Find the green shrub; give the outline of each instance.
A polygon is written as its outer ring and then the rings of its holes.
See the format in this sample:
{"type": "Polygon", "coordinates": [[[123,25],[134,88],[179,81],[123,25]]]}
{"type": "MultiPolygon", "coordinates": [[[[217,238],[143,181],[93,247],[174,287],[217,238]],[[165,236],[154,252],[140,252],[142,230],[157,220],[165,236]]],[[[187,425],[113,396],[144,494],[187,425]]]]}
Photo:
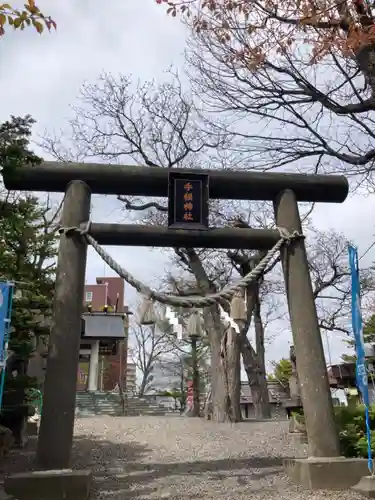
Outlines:
{"type": "Polygon", "coordinates": [[[302,425],[305,425],[305,418],[303,412],[303,410],[296,410],[292,412],[292,416],[295,418],[296,422],[297,422],[302,425]]]}
{"type": "MultiPolygon", "coordinates": [[[[365,414],[365,407],[362,405],[354,406],[340,406],[334,407],[335,417],[339,434],[341,452],[344,457],[362,457],[366,458],[368,453],[367,446],[366,421],[365,414]]],[[[375,455],[375,405],[372,405],[369,410],[369,415],[371,434],[371,445],[373,458],[375,455]]],[[[294,412],[293,414],[298,423],[304,423],[303,412],[294,412]]]]}
{"type": "MultiPolygon", "coordinates": [[[[356,447],[357,455],[361,457],[366,458],[368,457],[367,440],[367,436],[365,433],[357,442],[356,447]]],[[[371,430],[371,444],[372,456],[374,459],[375,453],[375,431],[371,430]]]]}
{"type": "Polygon", "coordinates": [[[348,423],[343,429],[339,429],[339,434],[341,454],[346,457],[354,457],[358,456],[358,452],[357,445],[361,435],[356,424],[352,423],[348,423]]]}
{"type": "MultiPolygon", "coordinates": [[[[348,457],[367,456],[366,431],[365,406],[361,405],[356,405],[358,406],[335,407],[335,418],[339,433],[341,452],[344,456],[348,457]],[[365,442],[365,448],[363,445],[365,442]]],[[[370,423],[371,429],[375,429],[375,407],[370,407],[370,423]]]]}

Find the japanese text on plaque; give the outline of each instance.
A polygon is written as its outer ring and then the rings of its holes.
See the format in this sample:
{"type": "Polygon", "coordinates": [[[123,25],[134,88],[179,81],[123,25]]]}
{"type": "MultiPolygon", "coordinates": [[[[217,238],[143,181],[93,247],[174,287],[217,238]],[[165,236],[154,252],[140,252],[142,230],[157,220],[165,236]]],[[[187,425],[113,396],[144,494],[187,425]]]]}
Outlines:
{"type": "Polygon", "coordinates": [[[193,188],[192,184],[190,182],[186,182],[184,185],[184,193],[183,200],[184,206],[183,204],[184,210],[183,219],[186,221],[192,221],[194,220],[192,210],[193,212],[193,191],[192,193],[193,188]]]}

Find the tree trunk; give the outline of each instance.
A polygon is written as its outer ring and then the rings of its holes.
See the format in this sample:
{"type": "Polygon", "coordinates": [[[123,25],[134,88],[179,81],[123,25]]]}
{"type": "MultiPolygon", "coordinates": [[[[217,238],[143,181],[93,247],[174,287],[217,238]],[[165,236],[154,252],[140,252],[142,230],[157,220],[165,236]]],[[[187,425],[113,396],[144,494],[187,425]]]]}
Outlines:
{"type": "Polygon", "coordinates": [[[364,75],[367,83],[371,89],[372,95],[373,100],[375,97],[375,44],[371,44],[362,48],[357,52],[356,57],[358,64],[360,69],[364,75]]]}
{"type": "Polygon", "coordinates": [[[230,421],[230,417],[227,405],[227,393],[224,367],[222,363],[221,352],[221,336],[218,331],[216,334],[211,335],[211,420],[218,422],[226,422],[230,421]]]}
{"type": "Polygon", "coordinates": [[[122,414],[125,415],[126,415],[128,405],[127,403],[127,399],[128,401],[126,390],[124,391],[122,380],[124,378],[120,375],[119,381],[118,386],[119,384],[119,395],[121,400],[122,410],[122,414]]]}
{"type": "Polygon", "coordinates": [[[241,358],[241,341],[239,334],[232,328],[230,328],[226,336],[226,370],[228,393],[229,398],[228,402],[231,421],[236,422],[241,421],[240,396],[241,398],[241,380],[240,378],[241,366],[240,362],[241,358]]]}
{"type": "Polygon", "coordinates": [[[270,410],[267,383],[262,370],[258,362],[257,356],[246,336],[242,340],[242,357],[244,366],[247,376],[252,396],[254,408],[255,418],[270,418],[270,410]]]}
{"type": "Polygon", "coordinates": [[[256,353],[259,365],[263,372],[265,373],[265,359],[264,336],[264,330],[260,310],[261,309],[260,304],[259,297],[256,297],[253,313],[254,321],[255,337],[255,341],[256,353]]]}
{"type": "Polygon", "coordinates": [[[138,392],[138,397],[140,397],[140,398],[144,396],[145,390],[146,388],[149,375],[149,371],[148,373],[147,371],[142,374],[142,379],[138,392]]]}
{"type": "Polygon", "coordinates": [[[256,356],[257,364],[259,368],[257,373],[258,379],[258,385],[257,389],[254,388],[257,398],[257,408],[255,408],[255,401],[254,403],[255,413],[258,418],[271,418],[271,411],[269,401],[269,396],[266,376],[265,363],[264,332],[263,322],[261,316],[261,308],[259,296],[259,293],[256,293],[253,312],[256,343],[256,356]]]}
{"type": "MultiPolygon", "coordinates": [[[[230,416],[227,403],[228,394],[227,393],[225,372],[221,356],[221,343],[223,335],[223,326],[220,317],[219,311],[217,305],[206,309],[204,316],[205,328],[208,334],[211,350],[211,419],[218,422],[226,422],[230,421],[230,416]]],[[[216,291],[215,287],[211,284],[200,259],[194,249],[188,248],[185,251],[188,258],[190,268],[194,275],[199,289],[205,294],[216,291]]]]}

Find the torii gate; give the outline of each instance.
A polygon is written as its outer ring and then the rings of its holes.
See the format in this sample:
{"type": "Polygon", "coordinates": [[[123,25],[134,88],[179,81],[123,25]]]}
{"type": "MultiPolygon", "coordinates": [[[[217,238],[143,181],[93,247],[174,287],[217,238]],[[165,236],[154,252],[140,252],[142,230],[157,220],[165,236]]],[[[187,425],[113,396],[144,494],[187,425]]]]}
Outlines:
{"type": "MultiPolygon", "coordinates": [[[[348,195],[348,182],[344,176],[307,175],[291,173],[266,173],[242,171],[190,170],[167,169],[130,166],[45,162],[40,165],[20,167],[13,172],[5,170],[4,181],[7,189],[47,192],[65,192],[62,225],[65,231],[61,236],[59,251],[50,346],[44,389],[44,403],[39,436],[37,457],[40,465],[45,468],[63,469],[69,467],[73,436],[77,368],[87,249],[86,240],[75,232],[66,231],[70,227],[76,228],[90,220],[90,207],[91,193],[102,194],[166,197],[168,193],[168,179],[171,174],[185,178],[204,175],[208,180],[209,197],[213,199],[244,200],[268,200],[273,202],[276,225],[290,232],[302,232],[298,202],[342,203],[348,195]]],[[[309,455],[323,460],[340,455],[339,442],[335,424],[331,397],[304,241],[299,239],[281,249],[282,261],[291,324],[297,360],[309,447],[309,455]]],[[[268,250],[281,238],[278,230],[233,228],[198,228],[202,221],[191,221],[199,225],[182,229],[137,225],[91,223],[89,233],[100,245],[108,245],[250,249],[268,250]]]]}

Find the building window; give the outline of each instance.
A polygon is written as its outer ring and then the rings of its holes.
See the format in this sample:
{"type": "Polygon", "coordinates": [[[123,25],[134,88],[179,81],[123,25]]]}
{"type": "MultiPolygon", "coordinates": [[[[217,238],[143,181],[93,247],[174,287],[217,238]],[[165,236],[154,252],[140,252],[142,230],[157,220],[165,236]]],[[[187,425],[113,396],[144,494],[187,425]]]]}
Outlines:
{"type": "Polygon", "coordinates": [[[93,293],[91,292],[86,292],[85,297],[85,301],[87,302],[91,302],[93,297],[93,293]]]}

